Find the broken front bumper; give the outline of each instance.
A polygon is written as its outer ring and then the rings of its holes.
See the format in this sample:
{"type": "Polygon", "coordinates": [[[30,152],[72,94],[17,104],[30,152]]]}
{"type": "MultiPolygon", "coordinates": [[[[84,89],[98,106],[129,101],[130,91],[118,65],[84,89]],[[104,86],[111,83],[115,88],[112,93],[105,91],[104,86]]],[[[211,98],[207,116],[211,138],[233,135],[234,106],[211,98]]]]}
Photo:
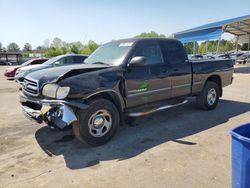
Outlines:
{"type": "Polygon", "coordinates": [[[32,120],[34,120],[38,123],[46,122],[48,125],[60,128],[62,129],[77,120],[76,116],[75,115],[75,111],[77,108],[84,109],[85,109],[89,106],[78,101],[74,100],[75,101],[55,100],[44,100],[46,99],[39,100],[36,98],[30,97],[24,96],[26,95],[21,94],[20,98],[20,102],[22,105],[22,109],[25,116],[32,120]]]}

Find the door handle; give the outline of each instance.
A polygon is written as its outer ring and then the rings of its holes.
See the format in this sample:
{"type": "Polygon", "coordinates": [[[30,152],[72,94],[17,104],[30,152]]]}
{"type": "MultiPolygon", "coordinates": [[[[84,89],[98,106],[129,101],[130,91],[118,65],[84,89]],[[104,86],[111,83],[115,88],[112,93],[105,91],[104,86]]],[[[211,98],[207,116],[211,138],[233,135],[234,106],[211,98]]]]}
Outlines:
{"type": "Polygon", "coordinates": [[[177,71],[179,71],[179,69],[175,68],[172,70],[176,72],[177,71]]]}
{"type": "Polygon", "coordinates": [[[161,78],[159,79],[165,78],[169,76],[169,71],[167,70],[163,70],[165,71],[161,71],[161,74],[157,75],[157,78],[161,78]]]}
{"type": "Polygon", "coordinates": [[[162,73],[165,74],[169,72],[168,70],[162,70],[162,73]]]}
{"type": "Polygon", "coordinates": [[[165,74],[161,74],[157,76],[157,78],[162,79],[167,77],[167,75],[165,74]]]}

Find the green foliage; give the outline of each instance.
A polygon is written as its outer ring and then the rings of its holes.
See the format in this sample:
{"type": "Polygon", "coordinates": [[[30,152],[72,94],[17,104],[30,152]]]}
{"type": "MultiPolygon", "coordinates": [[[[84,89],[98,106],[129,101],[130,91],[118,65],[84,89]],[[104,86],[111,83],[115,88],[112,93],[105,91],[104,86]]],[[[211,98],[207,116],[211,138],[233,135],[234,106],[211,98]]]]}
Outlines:
{"type": "Polygon", "coordinates": [[[76,41],[78,42],[66,43],[65,48],[66,50],[68,45],[68,50],[66,51],[71,52],[77,54],[79,54],[84,47],[84,46],[80,41],[76,41]]]}
{"type": "MultiPolygon", "coordinates": [[[[218,51],[221,52],[225,52],[229,51],[234,50],[235,46],[233,41],[229,41],[229,40],[222,39],[220,42],[218,51]]],[[[218,40],[214,40],[216,41],[208,41],[207,44],[207,52],[217,52],[218,40]]],[[[205,54],[206,52],[206,43],[205,41],[199,44],[196,42],[195,44],[196,48],[195,53],[205,54]]],[[[193,47],[194,43],[192,42],[188,43],[185,43],[184,46],[185,49],[188,54],[193,54],[193,47]]]]}
{"type": "Polygon", "coordinates": [[[15,43],[10,43],[7,47],[7,51],[10,52],[19,52],[20,50],[19,46],[15,43]]]}
{"type": "Polygon", "coordinates": [[[44,53],[44,48],[42,46],[38,46],[35,51],[37,53],[44,53]]]}
{"type": "Polygon", "coordinates": [[[243,43],[240,49],[245,51],[249,50],[248,47],[248,43],[244,43],[244,45],[243,43]]]}
{"type": "Polygon", "coordinates": [[[75,54],[79,54],[80,53],[80,49],[78,48],[76,44],[72,44],[71,46],[70,44],[70,51],[75,54]]]}
{"type": "Polygon", "coordinates": [[[53,47],[59,49],[63,47],[64,43],[60,38],[56,37],[55,37],[52,42],[51,47],[53,47]]]}
{"type": "Polygon", "coordinates": [[[44,49],[44,55],[47,57],[52,57],[63,54],[69,53],[80,54],[84,54],[88,55],[90,54],[98,48],[99,46],[98,44],[91,40],[89,41],[87,45],[83,45],[80,41],[75,42],[67,43],[61,40],[60,38],[56,37],[55,37],[52,42],[49,48],[44,49]]]}
{"type": "Polygon", "coordinates": [[[23,48],[23,51],[26,52],[31,52],[32,51],[32,47],[31,44],[27,43],[26,43],[23,48]]]}
{"type": "Polygon", "coordinates": [[[28,58],[29,56],[29,52],[23,52],[22,55],[24,58],[28,58]]]}
{"type": "Polygon", "coordinates": [[[90,40],[87,45],[88,47],[92,52],[96,50],[99,46],[98,44],[91,40],[90,40]]]}
{"type": "MultiPolygon", "coordinates": [[[[193,54],[194,44],[193,42],[188,42],[190,43],[184,43],[184,48],[187,54],[193,54]]],[[[197,50],[198,42],[197,44],[197,42],[195,43],[196,47],[196,52],[197,50]]]]}
{"type": "Polygon", "coordinates": [[[81,54],[89,55],[93,52],[88,48],[90,47],[85,47],[81,50],[81,54]]]}
{"type": "Polygon", "coordinates": [[[53,57],[64,54],[62,50],[58,48],[52,47],[51,47],[46,50],[44,55],[46,56],[44,57],[53,57]]]}
{"type": "Polygon", "coordinates": [[[149,32],[144,32],[134,37],[137,38],[165,38],[167,37],[163,34],[159,34],[153,31],[149,32]]]}
{"type": "Polygon", "coordinates": [[[90,40],[86,46],[83,46],[85,47],[81,50],[81,54],[89,55],[95,51],[99,46],[98,44],[91,40],[90,40]]]}
{"type": "MultiPolygon", "coordinates": [[[[234,45],[233,41],[229,41],[224,39],[223,38],[220,42],[218,51],[221,52],[225,52],[229,51],[234,50],[234,45]]],[[[219,40],[214,40],[216,41],[208,41],[207,44],[207,51],[210,52],[215,52],[217,51],[218,41],[219,40]]],[[[202,42],[199,46],[199,53],[204,54],[206,53],[206,42],[202,42]]]]}

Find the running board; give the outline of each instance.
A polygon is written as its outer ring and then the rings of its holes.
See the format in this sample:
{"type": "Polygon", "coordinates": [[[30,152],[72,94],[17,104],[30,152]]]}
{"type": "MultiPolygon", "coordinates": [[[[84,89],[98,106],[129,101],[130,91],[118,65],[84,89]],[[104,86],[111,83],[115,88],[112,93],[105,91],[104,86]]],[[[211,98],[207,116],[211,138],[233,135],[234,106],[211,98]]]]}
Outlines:
{"type": "Polygon", "coordinates": [[[186,104],[189,101],[185,99],[182,102],[174,104],[170,104],[158,107],[147,111],[135,112],[129,112],[128,111],[127,116],[132,117],[137,117],[146,115],[159,111],[163,110],[168,109],[179,106],[186,104]]]}

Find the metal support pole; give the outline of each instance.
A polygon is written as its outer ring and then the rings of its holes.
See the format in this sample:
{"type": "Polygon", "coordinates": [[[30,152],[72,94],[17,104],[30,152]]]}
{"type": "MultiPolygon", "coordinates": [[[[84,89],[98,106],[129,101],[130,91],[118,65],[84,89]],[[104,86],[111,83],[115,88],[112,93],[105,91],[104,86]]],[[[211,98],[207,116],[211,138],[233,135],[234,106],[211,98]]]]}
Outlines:
{"type": "Polygon", "coordinates": [[[216,52],[216,56],[218,56],[219,51],[219,47],[221,40],[221,36],[219,40],[218,40],[216,52]]]}
{"type": "Polygon", "coordinates": [[[221,33],[221,34],[217,44],[216,55],[218,58],[219,47],[222,37],[222,35],[224,31],[223,27],[221,33]]]}
{"type": "Polygon", "coordinates": [[[193,55],[195,55],[195,42],[193,42],[193,55]]]}
{"type": "Polygon", "coordinates": [[[250,54],[250,34],[248,37],[248,54],[250,54]]]}
{"type": "Polygon", "coordinates": [[[236,58],[238,53],[238,48],[239,36],[236,36],[236,58]]]}
{"type": "Polygon", "coordinates": [[[206,55],[208,51],[208,41],[206,41],[206,55]]]}

